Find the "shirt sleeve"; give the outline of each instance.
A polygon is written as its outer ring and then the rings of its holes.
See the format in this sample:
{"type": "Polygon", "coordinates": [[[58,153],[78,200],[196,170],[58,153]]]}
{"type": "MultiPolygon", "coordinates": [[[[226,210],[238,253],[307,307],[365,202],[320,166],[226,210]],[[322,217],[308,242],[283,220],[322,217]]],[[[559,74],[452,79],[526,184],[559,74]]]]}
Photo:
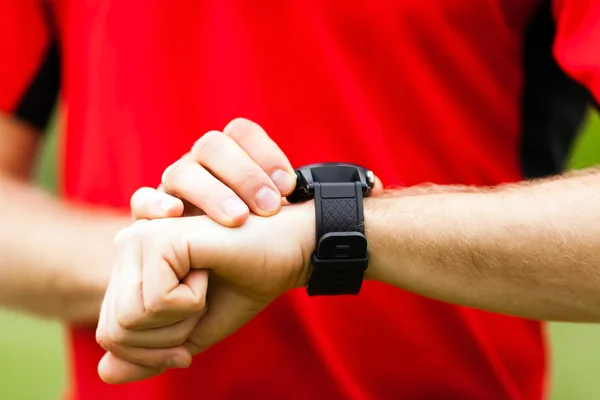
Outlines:
{"type": "Polygon", "coordinates": [[[556,23],[556,33],[553,51],[558,63],[564,71],[576,81],[585,86],[594,96],[596,103],[600,103],[600,0],[553,0],[553,13],[556,23]]]}
{"type": "Polygon", "coordinates": [[[47,2],[42,0],[1,0],[0,5],[0,112],[10,115],[25,121],[43,131],[47,124],[58,95],[60,70],[57,40],[49,22],[49,8],[45,6],[47,2]]]}

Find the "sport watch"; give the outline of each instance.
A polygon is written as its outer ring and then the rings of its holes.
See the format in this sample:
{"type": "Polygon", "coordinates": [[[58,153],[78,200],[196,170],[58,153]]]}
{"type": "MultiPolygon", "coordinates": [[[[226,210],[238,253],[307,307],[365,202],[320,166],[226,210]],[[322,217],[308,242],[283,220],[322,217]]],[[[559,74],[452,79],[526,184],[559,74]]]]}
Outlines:
{"type": "Polygon", "coordinates": [[[346,163],[321,163],[308,165],[296,169],[297,181],[296,188],[286,199],[291,203],[297,203],[314,199],[316,219],[316,247],[312,257],[312,269],[306,290],[310,296],[356,294],[360,292],[365,271],[368,265],[367,240],[364,233],[363,197],[370,197],[375,181],[374,173],[359,165],[346,163]]]}

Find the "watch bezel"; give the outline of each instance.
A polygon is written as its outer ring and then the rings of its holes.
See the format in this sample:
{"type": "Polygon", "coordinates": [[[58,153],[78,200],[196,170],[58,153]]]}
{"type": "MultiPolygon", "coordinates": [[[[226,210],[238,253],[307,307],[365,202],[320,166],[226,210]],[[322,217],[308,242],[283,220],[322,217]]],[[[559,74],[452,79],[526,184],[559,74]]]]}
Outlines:
{"type": "Polygon", "coordinates": [[[318,163],[310,164],[300,167],[295,170],[297,178],[296,188],[291,194],[287,196],[287,200],[291,203],[296,203],[309,200],[314,197],[314,185],[313,170],[320,168],[352,168],[357,170],[356,178],[348,182],[360,182],[362,189],[363,197],[370,197],[375,183],[375,177],[372,171],[358,164],[338,162],[327,162],[323,163],[318,163]]]}

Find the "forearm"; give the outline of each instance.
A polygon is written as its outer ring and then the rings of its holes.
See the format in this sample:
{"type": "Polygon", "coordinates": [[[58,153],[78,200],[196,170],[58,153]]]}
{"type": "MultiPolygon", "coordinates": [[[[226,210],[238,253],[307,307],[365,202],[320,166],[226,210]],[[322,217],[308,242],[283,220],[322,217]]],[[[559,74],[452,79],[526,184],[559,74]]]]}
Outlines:
{"type": "Polygon", "coordinates": [[[0,305],[44,316],[76,323],[95,322],[110,274],[113,237],[118,230],[130,223],[129,218],[104,212],[79,209],[61,204],[51,196],[27,184],[0,176],[0,256],[0,305]]]}
{"type": "Polygon", "coordinates": [[[367,276],[434,299],[496,312],[543,320],[600,321],[600,171],[553,180],[502,186],[492,189],[452,188],[445,194],[443,186],[422,190],[396,191],[382,197],[366,200],[365,219],[371,261],[367,276]]]}

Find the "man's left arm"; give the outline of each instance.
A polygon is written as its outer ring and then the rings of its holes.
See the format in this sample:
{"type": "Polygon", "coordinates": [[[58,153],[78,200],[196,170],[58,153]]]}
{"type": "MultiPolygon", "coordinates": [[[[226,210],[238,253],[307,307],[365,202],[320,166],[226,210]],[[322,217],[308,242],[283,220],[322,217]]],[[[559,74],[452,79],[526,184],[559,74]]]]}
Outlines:
{"type": "MultiPolygon", "coordinates": [[[[364,221],[371,261],[365,278],[380,281],[438,300],[496,312],[535,319],[600,322],[600,169],[541,181],[484,188],[449,186],[416,187],[393,191],[365,200],[364,221]]],[[[99,375],[108,383],[123,383],[156,376],[201,352],[233,333],[260,312],[274,299],[288,290],[306,285],[310,272],[310,259],[315,247],[315,206],[311,202],[284,207],[278,214],[267,218],[250,215],[244,226],[233,229],[219,225],[205,216],[139,221],[119,234],[114,275],[105,297],[97,332],[97,341],[108,352],[99,364],[99,375]],[[207,295],[206,288],[194,292],[193,300],[180,295],[189,290],[190,271],[210,269],[212,278],[207,295]],[[195,325],[181,325],[204,300],[208,302],[210,311],[195,325]],[[174,362],[173,351],[179,354],[174,362]]]]}
{"type": "Polygon", "coordinates": [[[493,188],[452,188],[446,191],[443,185],[423,189],[416,188],[389,192],[384,196],[365,200],[365,225],[371,259],[366,279],[375,279],[438,300],[511,315],[543,320],[600,322],[600,170],[596,169],[541,181],[498,186],[493,188]]]}
{"type": "MultiPolygon", "coordinates": [[[[600,322],[600,170],[541,181],[484,188],[445,186],[416,187],[393,191],[365,200],[364,219],[370,259],[365,279],[378,280],[415,293],[445,302],[534,319],[600,322]]],[[[97,341],[107,352],[99,366],[99,375],[108,383],[123,383],[155,376],[213,345],[233,333],[260,312],[274,299],[288,290],[306,285],[310,272],[311,255],[315,248],[315,207],[313,202],[285,207],[276,215],[268,218],[251,215],[243,226],[234,229],[221,226],[205,216],[141,221],[119,233],[114,275],[105,297],[97,332],[97,341]],[[195,325],[178,328],[205,299],[206,288],[195,293],[194,300],[182,298],[190,271],[210,269],[212,279],[207,296],[210,311],[195,325]],[[174,365],[172,357],[176,349],[178,357],[174,365]]]]}

